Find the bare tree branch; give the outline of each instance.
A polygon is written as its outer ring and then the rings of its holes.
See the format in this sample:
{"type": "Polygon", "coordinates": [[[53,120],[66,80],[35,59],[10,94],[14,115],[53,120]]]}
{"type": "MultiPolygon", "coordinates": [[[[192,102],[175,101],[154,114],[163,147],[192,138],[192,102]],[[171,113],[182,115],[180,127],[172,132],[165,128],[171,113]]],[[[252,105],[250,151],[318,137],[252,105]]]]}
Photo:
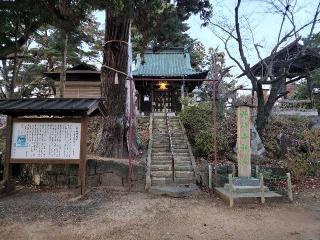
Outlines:
{"type": "Polygon", "coordinates": [[[311,28],[307,38],[305,42],[308,44],[306,45],[308,45],[313,34],[314,29],[317,21],[319,21],[318,17],[320,13],[320,0],[317,6],[315,14],[313,20],[311,28]]]}

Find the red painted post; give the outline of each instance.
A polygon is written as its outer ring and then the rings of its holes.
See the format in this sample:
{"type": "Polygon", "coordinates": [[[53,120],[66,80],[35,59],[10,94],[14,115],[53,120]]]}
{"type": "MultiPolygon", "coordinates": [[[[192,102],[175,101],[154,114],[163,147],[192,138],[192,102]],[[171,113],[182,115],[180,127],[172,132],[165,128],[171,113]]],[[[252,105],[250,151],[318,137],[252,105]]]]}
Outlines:
{"type": "Polygon", "coordinates": [[[130,94],[129,113],[129,135],[128,140],[129,144],[128,148],[129,160],[128,179],[128,191],[131,192],[132,184],[132,157],[133,159],[132,153],[133,135],[133,117],[134,111],[133,106],[134,108],[133,101],[133,85],[132,83],[133,79],[131,78],[129,78],[129,90],[130,94]]]}
{"type": "Polygon", "coordinates": [[[212,97],[212,132],[213,150],[213,161],[215,168],[215,185],[217,185],[218,178],[217,177],[218,160],[217,147],[217,132],[216,113],[216,81],[214,80],[212,80],[212,90],[213,88],[212,97]]]}

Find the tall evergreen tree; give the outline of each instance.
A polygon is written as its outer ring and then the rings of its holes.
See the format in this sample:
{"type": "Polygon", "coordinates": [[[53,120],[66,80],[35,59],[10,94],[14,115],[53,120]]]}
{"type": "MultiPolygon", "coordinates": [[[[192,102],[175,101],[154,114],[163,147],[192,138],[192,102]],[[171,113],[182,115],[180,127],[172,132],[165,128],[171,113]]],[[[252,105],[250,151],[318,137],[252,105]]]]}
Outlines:
{"type": "Polygon", "coordinates": [[[96,152],[101,155],[107,156],[122,157],[125,151],[127,118],[126,111],[126,75],[128,67],[128,60],[127,43],[131,25],[140,36],[138,46],[142,52],[145,47],[151,42],[155,49],[171,43],[178,42],[182,37],[185,30],[187,30],[187,26],[184,22],[193,14],[200,14],[200,18],[206,22],[211,15],[211,6],[208,0],[182,1],[178,0],[171,4],[163,0],[155,0],[149,1],[141,0],[139,1],[119,1],[118,7],[115,11],[107,7],[106,13],[104,56],[103,65],[101,71],[102,95],[106,100],[106,106],[109,111],[108,118],[101,128],[99,143],[96,148],[96,152]],[[115,81],[116,74],[119,81],[115,81]]]}

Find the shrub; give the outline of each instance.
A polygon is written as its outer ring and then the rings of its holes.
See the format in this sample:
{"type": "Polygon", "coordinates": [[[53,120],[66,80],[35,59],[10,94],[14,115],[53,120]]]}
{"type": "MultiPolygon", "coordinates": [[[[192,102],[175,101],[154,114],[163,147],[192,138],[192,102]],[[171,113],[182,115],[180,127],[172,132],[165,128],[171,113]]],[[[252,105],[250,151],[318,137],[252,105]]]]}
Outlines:
{"type": "Polygon", "coordinates": [[[298,148],[291,148],[286,155],[287,159],[287,167],[293,174],[296,179],[302,179],[306,176],[311,176],[320,175],[320,129],[306,129],[301,133],[301,137],[298,141],[298,148]]]}
{"type": "MultiPolygon", "coordinates": [[[[194,148],[194,152],[196,156],[204,157],[208,159],[211,158],[213,152],[212,125],[212,107],[210,102],[206,102],[191,106],[186,106],[180,115],[183,122],[186,128],[188,135],[190,141],[194,148]]],[[[231,153],[236,141],[236,128],[235,115],[234,110],[227,111],[220,107],[217,114],[217,138],[218,152],[221,158],[227,157],[231,153]]]]}
{"type": "Polygon", "coordinates": [[[320,155],[320,129],[308,129],[309,122],[308,119],[299,117],[278,117],[280,116],[271,118],[269,123],[262,137],[265,147],[267,151],[267,155],[270,159],[275,160],[274,164],[280,163],[291,172],[296,180],[301,180],[306,176],[320,175],[320,161],[319,163],[320,155]]]}

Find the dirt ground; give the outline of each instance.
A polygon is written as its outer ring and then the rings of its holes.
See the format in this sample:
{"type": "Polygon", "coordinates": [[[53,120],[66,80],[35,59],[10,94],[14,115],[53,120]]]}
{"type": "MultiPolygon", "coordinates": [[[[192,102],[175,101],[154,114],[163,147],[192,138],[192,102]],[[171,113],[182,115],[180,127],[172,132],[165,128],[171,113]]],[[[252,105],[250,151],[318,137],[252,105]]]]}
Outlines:
{"type": "Polygon", "coordinates": [[[68,190],[40,190],[31,188],[19,190],[8,196],[0,196],[0,239],[6,240],[13,239],[47,239],[51,240],[96,239],[211,239],[225,240],[229,239],[298,240],[320,240],[320,194],[319,189],[309,190],[298,194],[294,203],[289,203],[284,200],[273,202],[269,202],[264,206],[255,203],[247,204],[238,204],[231,209],[216,197],[203,192],[193,197],[179,199],[142,193],[112,192],[103,188],[98,188],[91,191],[83,197],[76,197],[75,193],[68,190]]]}

